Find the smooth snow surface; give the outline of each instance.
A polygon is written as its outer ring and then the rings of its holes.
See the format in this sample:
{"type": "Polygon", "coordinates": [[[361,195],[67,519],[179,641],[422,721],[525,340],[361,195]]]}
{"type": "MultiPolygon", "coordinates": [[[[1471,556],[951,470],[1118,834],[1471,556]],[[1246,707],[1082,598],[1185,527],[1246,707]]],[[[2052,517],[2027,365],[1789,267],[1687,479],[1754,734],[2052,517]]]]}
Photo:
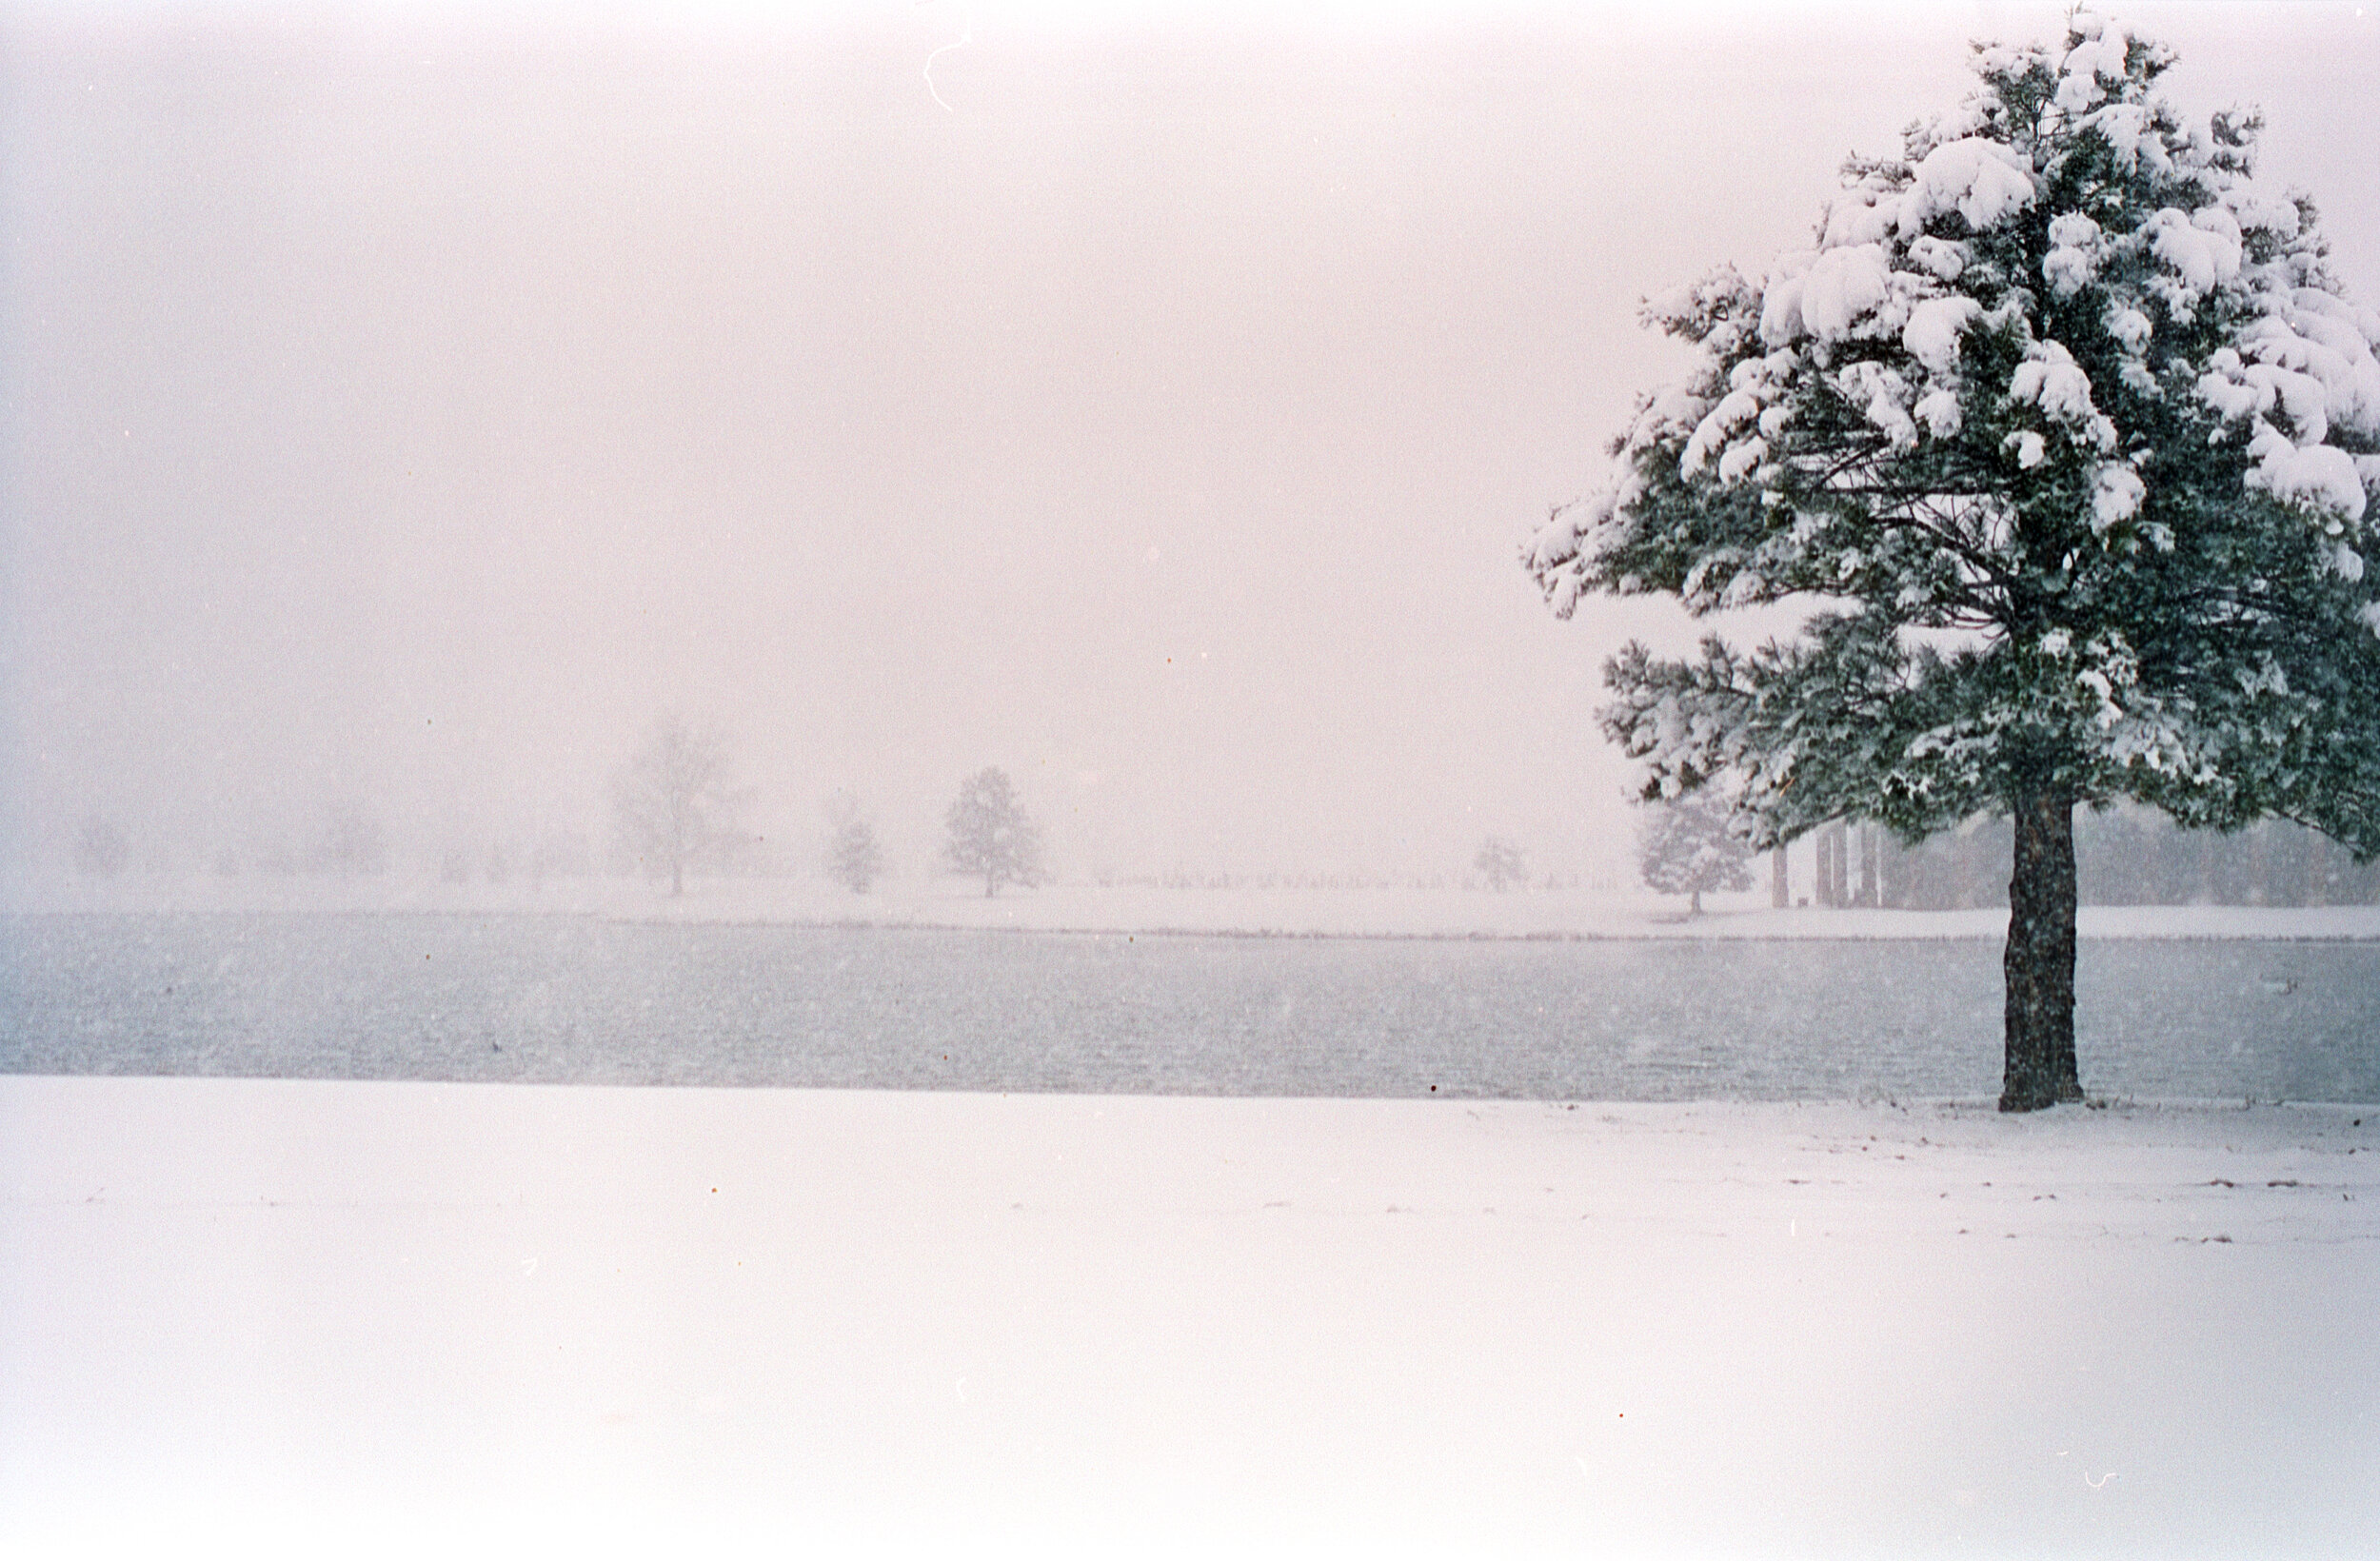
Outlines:
{"type": "Polygon", "coordinates": [[[2379,1531],[2380,1116],[2356,1108],[2118,1109],[2005,1119],[1983,1106],[1644,1106],[562,1089],[11,1077],[0,1089],[0,1551],[24,1555],[179,1553],[197,1538],[240,1554],[1183,1554],[2350,1555],[2379,1531]]]}

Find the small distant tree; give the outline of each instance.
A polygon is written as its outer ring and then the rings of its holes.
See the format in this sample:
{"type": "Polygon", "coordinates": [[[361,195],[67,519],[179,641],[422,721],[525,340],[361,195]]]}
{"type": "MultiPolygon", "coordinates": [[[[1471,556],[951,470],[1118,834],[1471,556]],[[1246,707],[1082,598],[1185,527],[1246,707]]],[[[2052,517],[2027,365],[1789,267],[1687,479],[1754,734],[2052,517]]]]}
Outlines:
{"type": "Polygon", "coordinates": [[[856,799],[841,793],[829,802],[827,809],[831,827],[826,864],[830,877],[855,894],[864,895],[884,869],[884,857],[871,826],[862,815],[856,799]]]}
{"type": "Polygon", "coordinates": [[[1500,893],[1510,884],[1525,885],[1527,881],[1525,854],[1520,847],[1497,836],[1490,836],[1483,842],[1474,860],[1474,867],[1488,879],[1491,888],[1500,893]]]}
{"type": "Polygon", "coordinates": [[[532,891],[539,891],[547,879],[561,877],[585,877],[591,871],[594,854],[589,840],[577,831],[548,831],[540,836],[530,851],[527,867],[532,891]]]}
{"type": "Polygon", "coordinates": [[[642,865],[649,878],[669,877],[673,898],[682,894],[686,869],[716,858],[740,839],[736,820],[750,794],[734,789],[726,739],[719,732],[694,729],[674,714],[662,717],[613,781],[614,822],[622,844],[642,865]]]}
{"type": "Polygon", "coordinates": [[[378,819],[353,803],[340,803],[329,808],[321,830],[308,852],[309,864],[319,871],[348,877],[384,872],[387,864],[386,834],[378,819]]]}
{"type": "Polygon", "coordinates": [[[1651,804],[1639,826],[1638,858],[1643,880],[1657,893],[1690,896],[1690,914],[1700,915],[1703,892],[1743,891],[1753,887],[1752,851],[1748,843],[1730,830],[1731,807],[1706,791],[1651,804]]]}
{"type": "Polygon", "coordinates": [[[1031,886],[1042,881],[1041,846],[1039,826],[1021,807],[1004,772],[992,766],[968,779],[946,813],[945,860],[957,871],[984,878],[986,898],[993,897],[1004,881],[1031,886]]]}
{"type": "Polygon", "coordinates": [[[77,872],[88,877],[111,878],[123,871],[129,860],[129,843],[122,828],[111,820],[101,815],[94,814],[85,818],[78,830],[74,849],[74,860],[77,872]]]}

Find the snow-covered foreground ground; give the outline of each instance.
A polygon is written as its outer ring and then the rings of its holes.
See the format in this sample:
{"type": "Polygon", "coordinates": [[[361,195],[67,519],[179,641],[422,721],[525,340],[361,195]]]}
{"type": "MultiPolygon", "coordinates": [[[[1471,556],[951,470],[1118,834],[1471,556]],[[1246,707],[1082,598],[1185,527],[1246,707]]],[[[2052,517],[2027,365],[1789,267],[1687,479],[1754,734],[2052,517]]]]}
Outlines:
{"type": "Polygon", "coordinates": [[[2380,1527],[2380,1116],[2359,1107],[2066,1110],[2024,1119],[1963,1106],[1634,1105],[1124,1097],[2,1077],[0,1092],[0,1551],[166,1553],[200,1534],[248,1553],[885,1552],[1148,1553],[2362,1554],[2380,1527]]]}

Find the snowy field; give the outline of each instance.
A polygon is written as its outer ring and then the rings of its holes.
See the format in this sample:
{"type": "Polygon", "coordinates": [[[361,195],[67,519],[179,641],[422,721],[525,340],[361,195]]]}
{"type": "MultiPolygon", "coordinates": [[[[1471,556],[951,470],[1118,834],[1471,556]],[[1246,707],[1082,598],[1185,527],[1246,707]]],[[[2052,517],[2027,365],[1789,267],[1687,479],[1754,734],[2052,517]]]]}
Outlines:
{"type": "MultiPolygon", "coordinates": [[[[1671,1100],[1977,1097],[1997,1090],[2002,998],[1998,943],[1987,939],[1520,940],[1233,938],[645,922],[596,918],[361,914],[28,917],[0,920],[0,1072],[1174,1094],[1671,1100]]],[[[2380,1101],[2380,942],[2115,939],[2081,944],[2078,1033],[2086,1087],[2115,1097],[2380,1101]]]]}
{"type": "MultiPolygon", "coordinates": [[[[364,878],[134,876],[102,880],[66,878],[0,879],[0,912],[131,914],[384,912],[583,916],[620,920],[1105,932],[1418,938],[2000,939],[2006,929],[2006,911],[1770,910],[1767,892],[1705,897],[1710,915],[1690,919],[1685,900],[1638,890],[1537,889],[1502,893],[1457,888],[1265,888],[1245,883],[1219,888],[1064,883],[983,897],[979,885],[949,878],[891,879],[863,897],[817,880],[798,879],[696,879],[678,899],[641,879],[592,878],[454,884],[396,875],[364,878]]],[[[2091,939],[2304,939],[2380,940],[2380,905],[2282,907],[2192,906],[2082,907],[2080,934],[2091,939]]],[[[1806,866],[1796,892],[1808,893],[1806,866]]]]}
{"type": "Polygon", "coordinates": [[[1249,937],[809,924],[689,899],[676,916],[286,910],[14,915],[0,933],[0,1554],[150,1555],[203,1531],[248,1554],[1157,1554],[2357,1555],[2380,1521],[2380,949],[2347,912],[2217,913],[2084,939],[2079,981],[2084,1079],[2108,1107],[1997,1115],[1998,946],[1988,918],[1758,912],[1599,937],[1249,937]],[[1787,936],[1695,937],[1768,920],[1787,936]]]}
{"type": "Polygon", "coordinates": [[[0,1551],[30,1555],[175,1553],[195,1535],[240,1553],[1272,1554],[2362,1555],[2380,1528],[2380,1117],[2352,1107],[2071,1109],[2012,1120],[1977,1104],[1576,1106],[1520,1102],[1280,1100],[8,1077],[0,1100],[0,1551]]]}

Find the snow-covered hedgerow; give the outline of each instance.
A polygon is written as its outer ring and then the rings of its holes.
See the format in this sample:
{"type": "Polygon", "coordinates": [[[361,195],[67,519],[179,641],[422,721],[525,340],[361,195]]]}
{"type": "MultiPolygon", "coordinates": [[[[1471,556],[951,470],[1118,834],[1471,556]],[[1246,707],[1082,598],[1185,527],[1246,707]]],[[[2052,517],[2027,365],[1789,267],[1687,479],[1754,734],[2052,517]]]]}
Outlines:
{"type": "Polygon", "coordinates": [[[1699,348],[1684,380],[1640,401],[1605,490],[1553,516],[1525,549],[1525,563],[1563,617],[1592,593],[1669,592],[1697,614],[1807,596],[1837,603],[1795,639],[1746,653],[1711,639],[1698,662],[1666,662],[1633,645],[1610,664],[1606,730],[1647,766],[1644,795],[1676,797],[1723,776],[1744,839],[1763,847],[1845,814],[1882,820],[1911,838],[2030,796],[2146,800],[2189,823],[2233,826],[2271,813],[2309,821],[2369,854],[2380,845],[2380,603],[2364,569],[2368,492],[2380,478],[2380,316],[2348,299],[2330,268],[2311,201],[2257,177],[2257,116],[2235,110],[2190,121],[2152,89],[2172,54],[2113,21],[2078,14],[2058,46],[1976,46],[1974,89],[1956,109],[1910,128],[1898,157],[1852,159],[1808,248],[1780,255],[1757,276],[1726,267],[1645,306],[1646,322],[1699,348]]]}

